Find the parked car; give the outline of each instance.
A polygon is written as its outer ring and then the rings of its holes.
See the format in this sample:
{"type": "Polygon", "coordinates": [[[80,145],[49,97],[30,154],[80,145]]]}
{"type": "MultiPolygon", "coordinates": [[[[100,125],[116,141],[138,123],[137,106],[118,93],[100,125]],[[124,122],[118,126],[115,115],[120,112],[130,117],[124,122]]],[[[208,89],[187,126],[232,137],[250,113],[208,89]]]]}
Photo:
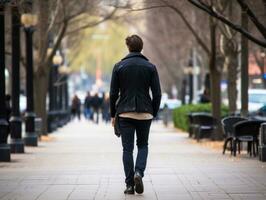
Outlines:
{"type": "Polygon", "coordinates": [[[172,110],[180,106],[181,106],[181,101],[177,99],[163,99],[161,100],[160,109],[164,109],[164,108],[166,105],[168,109],[171,110],[172,110]]]}
{"type": "Polygon", "coordinates": [[[256,111],[260,109],[261,108],[266,105],[266,90],[260,89],[249,89],[248,93],[249,95],[249,111],[256,111]]]}
{"type": "MultiPolygon", "coordinates": [[[[248,92],[249,97],[248,104],[249,108],[249,112],[253,113],[257,111],[265,105],[266,105],[266,90],[262,89],[249,89],[248,92]]],[[[237,106],[239,110],[241,107],[241,100],[237,101],[237,106]]]]}

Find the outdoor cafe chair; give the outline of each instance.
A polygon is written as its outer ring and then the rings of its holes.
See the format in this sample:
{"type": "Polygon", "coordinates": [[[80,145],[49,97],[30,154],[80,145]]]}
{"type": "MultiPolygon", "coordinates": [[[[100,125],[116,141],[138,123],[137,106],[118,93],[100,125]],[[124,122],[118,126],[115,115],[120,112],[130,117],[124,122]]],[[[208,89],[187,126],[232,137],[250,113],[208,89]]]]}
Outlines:
{"type": "Polygon", "coordinates": [[[234,125],[239,122],[241,121],[245,121],[248,119],[246,118],[235,116],[231,116],[223,118],[221,122],[223,130],[225,140],[224,138],[223,153],[224,155],[227,148],[228,142],[230,142],[230,146],[231,154],[233,154],[233,141],[234,125]]]}
{"type": "Polygon", "coordinates": [[[210,113],[204,112],[192,112],[188,114],[188,121],[189,127],[188,131],[189,133],[189,137],[193,138],[191,137],[195,136],[195,132],[198,125],[198,123],[197,125],[194,121],[194,117],[197,116],[206,115],[210,116],[210,113]]]}
{"type": "Polygon", "coordinates": [[[240,152],[240,143],[247,142],[248,144],[248,151],[250,154],[251,157],[253,152],[254,157],[255,155],[256,157],[258,150],[258,137],[260,129],[261,123],[265,122],[261,120],[245,120],[247,121],[242,121],[238,122],[234,125],[233,140],[233,152],[235,157],[236,155],[237,147],[237,143],[239,143],[239,154],[240,152]]]}
{"type": "Polygon", "coordinates": [[[193,123],[196,124],[195,133],[195,137],[197,140],[198,141],[202,138],[210,138],[212,133],[214,132],[217,127],[217,120],[214,118],[209,114],[198,114],[193,116],[193,123]]]}

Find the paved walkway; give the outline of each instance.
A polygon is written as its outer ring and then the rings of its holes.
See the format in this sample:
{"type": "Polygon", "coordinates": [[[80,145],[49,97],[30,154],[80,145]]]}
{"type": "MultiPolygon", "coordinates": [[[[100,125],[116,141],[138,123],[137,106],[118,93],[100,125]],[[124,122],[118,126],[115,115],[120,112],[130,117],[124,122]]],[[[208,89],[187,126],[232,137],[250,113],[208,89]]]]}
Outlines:
{"type": "Polygon", "coordinates": [[[151,200],[155,199],[166,200],[171,199],[175,200],[196,199],[257,199],[266,200],[266,165],[246,155],[234,158],[228,155],[222,156],[221,152],[191,143],[186,134],[182,134],[170,129],[165,129],[159,124],[153,124],[150,139],[150,151],[147,171],[144,179],[145,191],[143,195],[127,196],[123,195],[124,180],[121,157],[121,147],[120,140],[113,135],[110,125],[97,126],[83,121],[79,122],[73,122],[52,135],[53,140],[48,142],[40,142],[39,148],[26,148],[27,153],[20,155],[12,155],[12,163],[0,163],[0,200],[29,200],[33,199],[44,200],[55,200],[59,199],[80,200],[95,199],[99,200],[110,199],[117,200],[124,199],[151,200]]]}

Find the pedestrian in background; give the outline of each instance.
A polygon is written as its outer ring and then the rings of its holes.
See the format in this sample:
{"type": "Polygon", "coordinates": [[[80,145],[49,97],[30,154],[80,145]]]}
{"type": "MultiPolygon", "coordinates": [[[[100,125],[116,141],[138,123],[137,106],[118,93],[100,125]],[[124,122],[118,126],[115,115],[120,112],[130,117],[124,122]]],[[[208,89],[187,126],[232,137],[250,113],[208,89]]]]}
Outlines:
{"type": "MultiPolygon", "coordinates": [[[[92,100],[92,102],[91,102],[94,114],[95,116],[96,114],[96,119],[94,120],[98,125],[99,121],[99,113],[101,106],[101,100],[97,92],[93,97],[92,100]]],[[[95,117],[94,115],[93,120],[95,117]]]]}
{"type": "Polygon", "coordinates": [[[110,100],[109,95],[108,93],[104,95],[104,100],[102,106],[102,110],[103,122],[104,120],[106,124],[107,123],[110,121],[111,118],[110,115],[110,100]]]}
{"type": "Polygon", "coordinates": [[[204,90],[203,94],[201,94],[200,99],[200,103],[209,103],[210,101],[210,94],[208,89],[207,88],[205,89],[204,90]]]}
{"type": "Polygon", "coordinates": [[[72,100],[71,109],[72,119],[73,119],[77,116],[80,121],[81,107],[81,102],[78,96],[76,95],[75,95],[72,100]]]}
{"type": "Polygon", "coordinates": [[[111,82],[110,93],[110,104],[112,123],[114,127],[119,127],[119,133],[121,133],[123,152],[123,163],[124,167],[126,188],[124,192],[126,194],[134,194],[135,190],[139,194],[143,193],[144,189],[142,180],[146,166],[148,153],[148,142],[150,127],[152,120],[157,114],[159,109],[161,98],[161,92],[159,78],[156,68],[141,52],[143,47],[143,42],[141,38],[135,34],[126,38],[126,44],[130,53],[114,66],[111,82]],[[133,153],[135,132],[136,131],[138,151],[134,169],[133,153]],[[149,92],[151,88],[152,93],[152,97],[151,99],[149,92]]]}
{"type": "Polygon", "coordinates": [[[87,92],[87,96],[85,97],[84,106],[84,115],[87,120],[91,120],[92,116],[91,118],[92,112],[92,103],[91,105],[92,101],[92,96],[91,98],[90,92],[87,92]]]}

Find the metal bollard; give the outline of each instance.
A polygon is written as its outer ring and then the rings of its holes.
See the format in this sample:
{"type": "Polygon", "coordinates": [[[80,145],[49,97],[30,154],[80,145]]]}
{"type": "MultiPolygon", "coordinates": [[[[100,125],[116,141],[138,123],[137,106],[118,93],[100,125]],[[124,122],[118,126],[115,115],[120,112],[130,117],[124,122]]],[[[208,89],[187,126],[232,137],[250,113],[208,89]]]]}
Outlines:
{"type": "Polygon", "coordinates": [[[35,118],[35,130],[36,134],[40,137],[42,134],[42,119],[40,118],[35,118]]]}
{"type": "Polygon", "coordinates": [[[266,123],[262,123],[260,129],[259,145],[259,157],[260,161],[265,162],[266,162],[266,123]]]}

